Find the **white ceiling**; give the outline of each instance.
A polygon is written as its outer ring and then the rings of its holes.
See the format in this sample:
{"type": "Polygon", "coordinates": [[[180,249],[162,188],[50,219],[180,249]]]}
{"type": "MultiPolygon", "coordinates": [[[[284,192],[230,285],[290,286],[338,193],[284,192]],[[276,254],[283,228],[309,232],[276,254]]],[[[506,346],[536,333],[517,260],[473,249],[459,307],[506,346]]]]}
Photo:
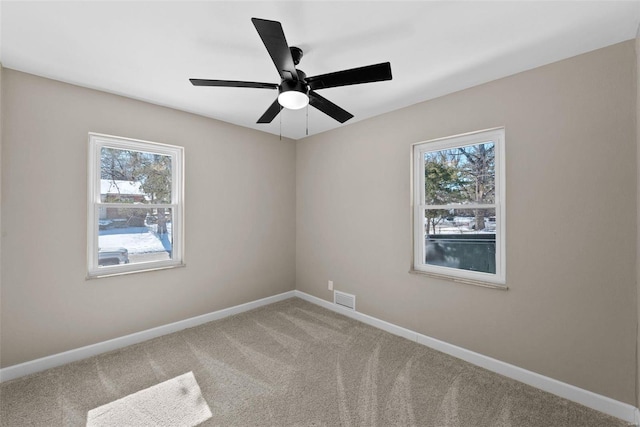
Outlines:
{"type": "Polygon", "coordinates": [[[279,83],[279,76],[250,19],[254,17],[281,21],[289,45],[304,49],[304,57],[298,67],[310,76],[382,62],[390,61],[394,80],[322,90],[318,92],[356,116],[342,125],[315,109],[308,108],[308,131],[311,135],[532,68],[635,37],[640,20],[640,1],[564,2],[399,2],[327,1],[195,2],[173,1],[119,2],[21,2],[1,1],[0,59],[5,67],[179,109],[255,129],[298,139],[306,136],[307,110],[286,110],[269,125],[255,123],[277,96],[277,91],[245,88],[193,87],[188,78],[239,80],[279,83]]]}

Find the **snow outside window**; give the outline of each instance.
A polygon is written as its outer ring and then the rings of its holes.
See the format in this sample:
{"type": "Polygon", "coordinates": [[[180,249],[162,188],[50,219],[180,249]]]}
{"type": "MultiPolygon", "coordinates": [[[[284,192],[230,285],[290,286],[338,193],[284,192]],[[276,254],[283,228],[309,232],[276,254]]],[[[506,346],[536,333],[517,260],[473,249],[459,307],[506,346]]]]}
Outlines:
{"type": "Polygon", "coordinates": [[[414,250],[413,271],[452,279],[457,281],[503,287],[505,283],[505,216],[504,129],[500,128],[418,143],[413,146],[413,226],[414,250]]]}
{"type": "Polygon", "coordinates": [[[179,266],[183,264],[183,147],[89,133],[88,228],[88,277],[97,277],[179,266]]]}

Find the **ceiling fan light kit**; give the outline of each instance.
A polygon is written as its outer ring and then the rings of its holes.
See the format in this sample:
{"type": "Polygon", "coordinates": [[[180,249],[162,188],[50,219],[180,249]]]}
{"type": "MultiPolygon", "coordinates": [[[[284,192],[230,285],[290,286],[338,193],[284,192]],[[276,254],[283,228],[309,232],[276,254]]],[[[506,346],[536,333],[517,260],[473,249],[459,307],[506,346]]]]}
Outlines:
{"type": "Polygon", "coordinates": [[[342,124],[354,116],[320,95],[314,90],[388,80],[392,79],[390,63],[388,62],[320,75],[307,78],[304,72],[294,67],[299,64],[304,52],[296,46],[289,47],[286,41],[282,27],[279,22],[255,18],[251,18],[253,23],[275,65],[281,78],[281,84],[223,80],[189,79],[194,86],[246,87],[250,88],[278,89],[279,93],[277,98],[259,119],[257,123],[271,123],[275,117],[279,114],[282,107],[294,110],[304,108],[309,104],[342,124]]]}
{"type": "Polygon", "coordinates": [[[279,88],[278,102],[283,107],[288,109],[297,110],[306,107],[309,103],[309,98],[308,94],[309,90],[308,86],[302,81],[293,81],[283,80],[279,88]]]}

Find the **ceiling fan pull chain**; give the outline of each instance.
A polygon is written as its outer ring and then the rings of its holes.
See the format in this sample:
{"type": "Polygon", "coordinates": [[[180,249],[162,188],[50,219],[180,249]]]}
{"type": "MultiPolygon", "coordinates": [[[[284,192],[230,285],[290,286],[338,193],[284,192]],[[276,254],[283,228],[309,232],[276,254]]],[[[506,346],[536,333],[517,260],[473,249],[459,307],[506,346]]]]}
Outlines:
{"type": "Polygon", "coordinates": [[[280,113],[279,116],[279,125],[280,131],[279,129],[280,137],[280,141],[282,141],[282,113],[280,113]]]}
{"type": "Polygon", "coordinates": [[[309,134],[309,118],[308,116],[309,106],[307,103],[306,110],[306,136],[310,135],[309,134]]]}

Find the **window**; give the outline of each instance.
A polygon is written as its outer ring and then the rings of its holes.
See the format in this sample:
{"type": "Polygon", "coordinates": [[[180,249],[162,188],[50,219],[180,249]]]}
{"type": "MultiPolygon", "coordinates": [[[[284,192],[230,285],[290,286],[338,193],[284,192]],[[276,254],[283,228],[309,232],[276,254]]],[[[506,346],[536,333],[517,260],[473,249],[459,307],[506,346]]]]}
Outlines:
{"type": "Polygon", "coordinates": [[[183,148],[174,146],[90,133],[89,137],[88,228],[88,277],[96,277],[178,266],[183,264],[183,148]]]}
{"type": "Polygon", "coordinates": [[[481,284],[505,286],[505,210],[504,129],[500,128],[456,136],[415,144],[413,148],[413,218],[414,252],[413,271],[451,278],[457,281],[481,284]]]}

